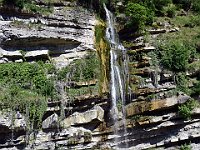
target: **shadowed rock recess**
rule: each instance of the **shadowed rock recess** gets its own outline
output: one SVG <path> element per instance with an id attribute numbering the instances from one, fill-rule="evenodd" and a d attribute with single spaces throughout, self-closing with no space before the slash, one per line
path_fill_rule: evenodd
<path id="1" fill-rule="evenodd" d="M 200 66 L 197 65 L 191 69 L 185 71 L 189 92 L 182 90 L 177 82 L 179 73 L 166 68 L 161 64 L 157 57 L 163 54 L 156 54 L 159 50 L 157 42 L 166 35 L 178 34 L 182 30 L 181 26 L 172 25 L 164 20 L 162 25 L 157 25 L 157 27 L 147 27 L 144 34 L 127 30 L 117 21 L 125 14 L 119 12 L 113 27 L 114 34 L 120 33 L 119 39 L 125 48 L 127 55 L 126 61 L 128 68 L 122 81 L 127 83 L 123 84 L 124 96 L 124 103 L 116 97 L 117 117 L 113 119 L 111 110 L 113 106 L 111 94 L 110 75 L 111 70 L 110 57 L 110 50 L 114 49 L 114 44 L 109 42 L 106 38 L 106 31 L 107 23 L 98 18 L 94 10 L 87 8 L 86 4 L 82 6 L 85 1 L 61 1 L 52 2 L 53 12 L 47 15 L 33 14 L 29 12 L 17 11 L 17 13 L 0 8 L 0 65 L 11 64 L 20 64 L 27 63 L 31 64 L 44 62 L 44 64 L 53 64 L 55 67 L 52 73 L 46 73 L 49 80 L 53 80 L 54 88 L 57 94 L 52 101 L 47 95 L 43 95 L 46 101 L 46 107 L 41 119 L 40 125 L 36 126 L 37 122 L 31 124 L 31 119 L 35 117 L 29 113 L 40 113 L 34 110 L 26 110 L 32 107 L 27 107 L 22 111 L 18 105 L 15 109 L 2 106 L 2 104 L 8 104 L 2 100 L 4 91 L 7 87 L 0 77 L 0 104 L 1 108 L 0 113 L 0 149 L 5 150 L 34 150 L 75 149 L 79 150 L 88 149 L 92 150 L 96 149 L 109 150 L 113 149 L 148 150 L 177 150 L 189 146 L 193 150 L 200 150 L 200 116 L 199 93 L 191 94 L 194 87 L 199 82 L 200 72 Z M 83 78 L 85 74 L 82 70 L 93 65 L 94 61 L 87 64 L 84 60 L 91 57 L 99 62 L 97 67 L 92 69 L 98 73 L 91 77 Z M 198 57 L 188 61 L 189 65 L 194 64 L 200 64 L 200 55 L 197 49 L 196 55 Z M 34 90 L 35 87 L 31 81 L 28 85 L 22 85 L 23 89 Z M 124 65 L 120 57 L 114 56 L 116 66 Z M 63 78 L 57 73 L 65 67 L 71 71 L 65 73 Z M 36 6 L 46 6 L 46 2 L 38 0 Z M 184 108 L 190 115 L 185 117 L 180 108 Z M 121 2 L 117 2 L 115 8 L 109 8 L 114 10 L 121 6 Z M 31 98 L 35 96 L 25 97 L 19 97 L 33 100 Z M 148 42 L 145 35 L 148 31 Z M 76 71 L 80 73 L 76 77 Z M 193 109 L 188 110 L 187 106 Z M 34 97 L 40 99 L 38 95 Z M 115 48 L 116 51 L 121 48 Z M 89 70 L 88 74 L 93 71 Z M 2 71 L 6 75 L 10 75 Z M 113 44 L 113 46 L 107 46 Z"/>

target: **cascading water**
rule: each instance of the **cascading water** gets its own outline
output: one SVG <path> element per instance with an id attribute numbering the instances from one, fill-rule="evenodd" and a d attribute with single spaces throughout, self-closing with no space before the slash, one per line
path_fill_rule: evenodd
<path id="1" fill-rule="evenodd" d="M 124 135 L 122 136 L 126 137 L 127 135 L 126 125 L 125 102 L 126 88 L 128 87 L 126 86 L 128 79 L 128 62 L 127 57 L 126 50 L 123 46 L 119 41 L 119 38 L 114 27 L 115 23 L 115 21 L 113 15 L 107 8 L 105 4 L 104 3 L 104 8 L 106 12 L 107 22 L 106 35 L 107 39 L 110 44 L 110 53 L 111 79 L 111 95 L 112 103 L 111 116 L 114 122 L 114 131 L 116 135 L 119 135 L 118 131 L 120 126 L 118 123 L 119 117 L 119 112 L 118 107 L 120 103 L 121 107 L 122 115 L 122 119 L 124 130 Z M 115 137 L 116 146 L 118 142 L 116 138 Z M 125 137 L 125 144 L 126 142 L 127 141 Z M 128 146 L 126 143 L 126 147 Z"/>

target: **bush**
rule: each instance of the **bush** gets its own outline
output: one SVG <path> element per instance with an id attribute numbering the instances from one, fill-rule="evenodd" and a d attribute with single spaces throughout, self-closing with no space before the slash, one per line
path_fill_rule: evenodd
<path id="1" fill-rule="evenodd" d="M 130 21 L 128 22 L 128 26 L 136 26 L 140 29 L 144 29 L 144 27 L 148 19 L 147 15 L 148 15 L 147 9 L 146 7 L 139 4 L 130 2 L 126 7 L 126 8 L 125 12 L 128 17 L 130 17 Z"/>
<path id="2" fill-rule="evenodd" d="M 175 75 L 175 79 L 176 85 L 178 90 L 183 92 L 189 95 L 191 94 L 191 92 L 189 88 L 188 87 L 188 80 L 186 74 L 181 72 L 182 73 L 179 73 Z"/>
<path id="3" fill-rule="evenodd" d="M 175 72 L 186 71 L 187 67 L 188 67 L 188 63 L 190 56 L 190 48 L 194 48 L 192 47 L 191 47 L 181 41 L 168 41 L 168 42 L 160 46 L 159 48 L 162 52 L 161 53 L 161 64 L 168 69 Z"/>
<path id="4" fill-rule="evenodd" d="M 0 82 L 5 85 L 14 84 L 19 87 L 23 89 L 31 89 L 45 96 L 52 96 L 52 92 L 56 92 L 54 90 L 53 84 L 50 79 L 47 78 L 47 74 L 49 67 L 49 63 L 47 69 L 44 67 L 47 65 L 42 62 L 38 63 L 34 63 L 32 64 L 26 63 L 20 63 L 22 64 L 16 63 L 4 64 L 0 64 Z"/>
<path id="5" fill-rule="evenodd" d="M 197 108 L 197 104 L 198 105 L 196 101 L 192 99 L 193 100 L 190 100 L 184 104 L 182 104 L 182 105 L 178 107 L 178 111 L 179 115 L 185 119 L 191 119 L 192 111 L 196 106 Z"/>
<path id="6" fill-rule="evenodd" d="M 193 1 L 192 9 L 197 12 L 200 13 L 200 0 L 193 0 L 192 3 Z"/>
<path id="7" fill-rule="evenodd" d="M 170 5 L 169 5 L 163 8 L 163 13 L 164 15 L 172 18 L 173 17 L 175 17 L 176 13 L 176 6 L 172 4 Z"/>
<path id="8" fill-rule="evenodd" d="M 185 143 L 184 145 L 181 145 L 180 150 L 192 150 L 192 149 L 191 145 Z"/>
<path id="9" fill-rule="evenodd" d="M 193 85 L 195 86 L 192 88 L 192 94 L 195 95 L 200 95 L 200 82 L 199 82 Z"/>
<path id="10" fill-rule="evenodd" d="M 21 88 L 15 84 L 10 84 L 8 85 L 1 85 L 0 100 L 0 106 L 1 110 L 8 109 L 14 111 L 12 112 L 18 111 L 27 115 L 29 115 L 26 117 L 29 117 L 27 124 L 28 127 L 31 127 L 28 125 L 33 125 L 38 128 L 39 127 L 41 126 L 42 118 L 46 110 L 47 106 L 47 99 L 35 92 L 34 91 Z"/>
<path id="11" fill-rule="evenodd" d="M 170 4 L 172 4 L 172 0 L 153 0 L 153 2 L 155 6 L 156 9 L 160 10 L 164 7 Z"/>
<path id="12" fill-rule="evenodd" d="M 97 57 L 95 53 L 90 53 L 86 58 L 75 61 L 75 63 L 71 64 L 69 64 L 71 65 L 61 69 L 57 74 L 59 80 L 61 80 L 70 79 L 70 80 L 78 82 L 79 81 L 86 81 L 94 79 L 96 79 L 98 75 L 99 63 Z"/>
<path id="13" fill-rule="evenodd" d="M 163 11 L 162 13 L 164 7 L 166 7 L 171 4 L 172 4 L 172 0 L 153 0 L 153 3 L 155 7 L 155 11 L 157 15 L 163 15 Z"/>

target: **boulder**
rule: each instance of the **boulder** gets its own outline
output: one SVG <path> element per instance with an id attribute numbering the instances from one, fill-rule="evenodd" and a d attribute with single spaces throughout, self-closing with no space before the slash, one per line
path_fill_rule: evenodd
<path id="1" fill-rule="evenodd" d="M 65 127 L 68 127 L 74 125 L 86 124 L 92 122 L 93 120 L 97 120 L 101 122 L 103 121 L 104 115 L 104 111 L 100 106 L 96 106 L 90 110 L 87 111 L 82 113 L 76 112 L 68 117 L 69 118 L 64 119 L 61 124 Z"/>
<path id="2" fill-rule="evenodd" d="M 56 128 L 58 121 L 59 118 L 57 114 L 55 113 L 45 119 L 42 123 L 42 128 L 45 129 L 52 128 Z"/>

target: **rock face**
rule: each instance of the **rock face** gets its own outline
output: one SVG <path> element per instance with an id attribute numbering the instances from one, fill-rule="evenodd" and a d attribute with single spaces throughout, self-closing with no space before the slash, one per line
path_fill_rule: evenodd
<path id="1" fill-rule="evenodd" d="M 48 55 L 54 60 L 56 64 L 60 67 L 64 66 L 70 63 L 72 60 L 81 58 L 85 55 L 84 51 L 90 50 L 94 50 L 94 32 L 95 18 L 93 14 L 85 9 L 83 9 L 79 6 L 74 7 L 70 7 L 66 10 L 64 5 L 63 7 L 54 7 L 54 13 L 47 17 L 39 18 L 35 17 L 29 18 L 24 18 L 21 16 L 10 16 L 2 15 L 4 19 L 0 21 L 0 53 L 3 57 L 8 59 L 12 61 L 23 57 L 19 50 L 24 52 L 26 59 L 31 60 L 49 59 Z M 72 55 L 69 57 L 68 55 Z"/>
<path id="2" fill-rule="evenodd" d="M 192 150 L 199 150 L 200 146 L 199 142 L 200 136 L 200 108 L 194 109 L 190 120 L 184 120 L 178 112 L 178 106 L 188 101 L 191 97 L 183 93 L 176 92 L 176 85 L 173 80 L 173 73 L 158 67 L 152 66 L 151 61 L 154 58 L 145 54 L 156 49 L 149 43 L 144 43 L 144 37 L 138 37 L 133 41 L 134 45 L 127 51 L 131 61 L 133 57 L 138 56 L 138 60 L 130 62 L 130 79 L 132 91 L 127 97 L 126 102 L 126 117 L 125 124 L 127 131 L 123 132 L 123 121 L 121 116 L 117 122 L 113 122 L 110 116 L 110 110 L 111 100 L 108 94 L 100 96 L 93 94 L 86 95 L 82 94 L 71 99 L 49 102 L 46 112 L 42 119 L 42 128 L 31 130 L 26 122 L 26 116 L 17 112 L 11 113 L 11 111 L 0 112 L 0 149 L 23 149 L 27 150 L 34 149 L 50 150 L 59 149 L 128 149 L 132 150 L 155 149 L 161 150 L 166 149 L 170 150 L 179 148 L 182 144 L 191 142 Z M 54 7 L 54 13 L 48 16 L 43 16 L 39 17 L 33 16 L 27 17 L 15 15 L 9 16 L 4 13 L 0 17 L 0 63 L 21 62 L 26 60 L 31 62 L 37 60 L 49 60 L 54 62 L 58 67 L 62 67 L 77 59 L 80 59 L 86 55 L 89 50 L 94 50 L 94 28 L 96 20 L 93 13 L 79 6 L 70 6 L 71 2 L 67 2 L 67 7 L 64 2 L 58 7 Z M 92 80 L 87 82 L 72 82 L 66 83 L 66 86 L 73 85 L 75 89 L 79 89 L 99 84 L 97 80 Z M 179 28 L 153 30 L 150 30 L 152 39 L 159 34 L 164 34 L 168 32 L 178 32 Z M 190 77 L 200 71 L 198 67 L 194 72 L 188 72 L 187 76 Z M 119 125 L 117 133 L 112 129 L 115 124 Z M 121 7 L 122 3 L 118 2 L 116 7 Z M 42 1 L 37 2 L 42 4 Z"/>
<path id="3" fill-rule="evenodd" d="M 59 116 L 55 113 L 53 114 L 47 118 L 42 122 L 42 128 L 45 129 L 52 128 L 56 128 L 56 127 L 58 123 L 58 121 L 59 117 L 58 119 Z"/>
<path id="4" fill-rule="evenodd" d="M 83 113 L 80 113 L 76 112 L 71 115 L 62 121 L 64 122 L 62 123 L 65 128 L 70 126 L 77 125 L 85 124 L 89 123 L 94 120 L 96 120 L 102 122 L 103 122 L 104 114 L 104 110 L 99 106 L 95 106 L 94 108 Z"/>

